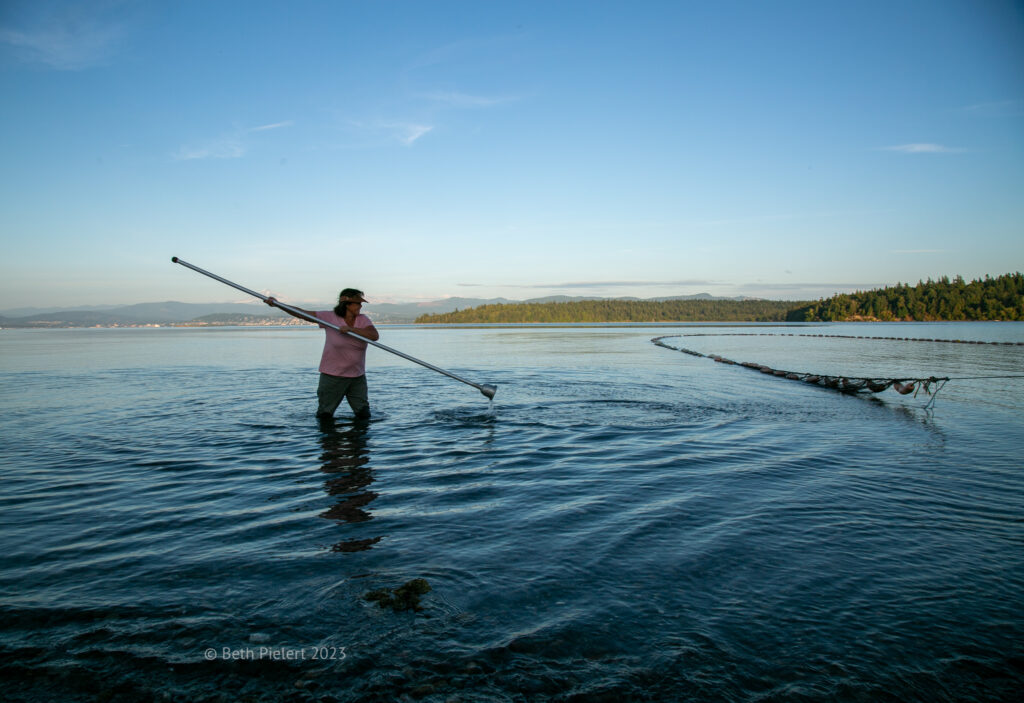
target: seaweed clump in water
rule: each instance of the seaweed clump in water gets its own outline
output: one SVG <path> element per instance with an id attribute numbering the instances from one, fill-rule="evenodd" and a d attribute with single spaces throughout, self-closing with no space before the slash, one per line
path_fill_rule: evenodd
<path id="1" fill-rule="evenodd" d="M 410 610 L 421 611 L 420 598 L 431 590 L 429 583 L 424 578 L 416 578 L 393 590 L 385 588 L 373 590 L 364 595 L 364 600 L 375 601 L 381 608 L 390 608 L 395 611 Z"/>

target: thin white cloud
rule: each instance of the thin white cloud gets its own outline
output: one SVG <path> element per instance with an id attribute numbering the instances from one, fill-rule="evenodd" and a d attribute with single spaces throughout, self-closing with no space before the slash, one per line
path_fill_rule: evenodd
<path id="1" fill-rule="evenodd" d="M 0 27 L 0 45 L 6 45 L 19 60 L 32 64 L 40 64 L 56 70 L 77 71 L 104 64 L 110 60 L 121 42 L 127 34 L 127 26 L 123 21 L 92 15 L 90 8 L 71 4 L 67 9 L 27 20 L 22 26 L 15 27 L 9 24 Z"/>
<path id="2" fill-rule="evenodd" d="M 281 122 L 264 125 L 251 128 L 246 131 L 255 132 L 267 131 L 287 127 L 293 126 L 294 122 L 289 120 Z"/>
<path id="3" fill-rule="evenodd" d="M 881 288 L 886 284 L 878 283 L 823 283 L 802 282 L 798 283 L 749 283 L 737 285 L 733 290 L 747 297 L 752 297 L 782 300 L 813 300 L 819 298 L 826 298 L 841 293 L 850 293 Z"/>
<path id="4" fill-rule="evenodd" d="M 412 146 L 415 142 L 434 129 L 434 125 L 401 121 L 378 120 L 365 122 L 354 120 L 349 120 L 348 125 L 359 134 L 361 140 L 370 140 L 362 146 L 381 146 L 398 142 L 406 146 Z"/>
<path id="5" fill-rule="evenodd" d="M 394 124 L 389 126 L 395 130 L 398 139 L 407 146 L 411 146 L 415 142 L 423 136 L 433 130 L 433 126 L 417 124 Z"/>
<path id="6" fill-rule="evenodd" d="M 928 154 L 951 153 L 960 153 L 965 151 L 965 149 L 953 147 L 932 143 L 910 143 L 906 144 L 882 147 L 882 151 L 890 151 L 908 154 Z"/>
<path id="7" fill-rule="evenodd" d="M 709 286 L 722 285 L 713 281 L 693 279 L 693 280 L 649 281 L 588 281 L 538 284 L 511 284 L 498 287 L 534 289 L 562 289 L 595 288 L 638 287 L 681 286 Z M 460 283 L 456 285 L 464 287 L 492 287 L 496 284 L 466 283 Z"/>
<path id="8" fill-rule="evenodd" d="M 800 283 L 751 283 L 741 284 L 736 287 L 741 290 L 782 291 L 827 289 L 842 290 L 862 290 L 880 288 L 885 284 L 873 283 L 824 283 L 802 282 Z"/>
<path id="9" fill-rule="evenodd" d="M 811 300 L 840 293 L 850 293 L 860 290 L 869 290 L 884 287 L 882 283 L 826 283 L 804 282 L 778 283 L 771 282 L 741 283 L 696 279 L 684 280 L 646 281 L 598 281 L 555 284 L 514 285 L 470 283 L 458 283 L 462 287 L 501 289 L 544 289 L 548 291 L 579 289 L 579 293 L 594 295 L 612 295 L 631 294 L 629 290 L 618 293 L 610 293 L 609 289 L 641 289 L 649 287 L 674 287 L 705 292 L 712 290 L 714 295 L 787 300 Z"/>
<path id="10" fill-rule="evenodd" d="M 180 161 L 210 159 L 233 159 L 242 157 L 248 152 L 249 147 L 244 137 L 249 134 L 262 132 L 293 126 L 293 121 L 283 121 L 250 128 L 237 129 L 226 135 L 198 146 L 182 146 L 173 156 L 174 160 Z"/>

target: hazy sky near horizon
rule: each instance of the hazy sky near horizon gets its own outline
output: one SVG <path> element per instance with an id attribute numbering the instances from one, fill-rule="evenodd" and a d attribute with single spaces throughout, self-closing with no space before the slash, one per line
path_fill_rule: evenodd
<path id="1" fill-rule="evenodd" d="M 372 301 L 390 302 L 451 296 L 527 298 L 556 294 L 647 297 L 698 293 L 796 299 L 960 273 L 968 278 L 1019 271 L 1024 263 L 1024 4 L 1015 0 L 492 2 L 6 1 L 0 6 L 0 236 L 0 309 L 162 301 L 209 302 L 245 298 L 169 261 L 174 255 L 245 285 L 297 303 L 329 300 L 343 286 L 361 287 Z"/>

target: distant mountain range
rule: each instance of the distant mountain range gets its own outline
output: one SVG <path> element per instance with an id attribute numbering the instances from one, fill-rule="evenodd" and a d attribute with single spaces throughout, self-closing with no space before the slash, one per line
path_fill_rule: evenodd
<path id="1" fill-rule="evenodd" d="M 156 303 L 142 303 L 124 306 L 108 305 L 68 308 L 19 308 L 0 311 L 0 327 L 85 327 L 165 325 L 182 324 L 283 324 L 291 319 L 286 313 L 259 303 L 187 303 L 169 301 Z M 596 297 L 549 296 L 521 301 L 502 298 L 483 299 L 471 298 L 452 298 L 420 303 L 381 303 L 364 305 L 364 312 L 378 324 L 410 324 L 420 315 L 446 313 L 487 304 L 568 302 L 610 299 Z M 704 299 L 709 300 L 751 300 L 747 297 L 724 298 L 702 293 L 693 295 L 652 298 L 644 300 L 656 301 Z M 329 309 L 333 304 L 324 303 L 306 308 Z M 634 297 L 615 298 L 615 300 L 642 300 Z"/>

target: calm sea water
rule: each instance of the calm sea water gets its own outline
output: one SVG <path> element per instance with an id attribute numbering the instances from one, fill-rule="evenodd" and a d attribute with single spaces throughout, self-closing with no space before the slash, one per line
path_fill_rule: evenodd
<path id="1" fill-rule="evenodd" d="M 926 411 L 927 398 L 885 393 L 867 400 L 656 347 L 652 336 L 704 334 L 664 342 L 793 371 L 890 377 L 1024 375 L 1024 347 L 783 336 L 795 332 L 1024 342 L 1024 323 L 857 325 L 431 329 L 383 328 L 382 342 L 499 390 L 493 406 L 474 389 L 372 348 L 368 360 L 373 422 L 322 427 L 312 418 L 321 331 L 301 329 L 0 330 L 0 667 L 6 700 L 272 700 L 323 701 L 730 700 L 1013 700 L 1024 686 L 1024 379 L 953 380 Z M 397 588 L 415 578 L 430 583 L 419 611 L 385 609 L 363 597 L 372 590 Z"/>

